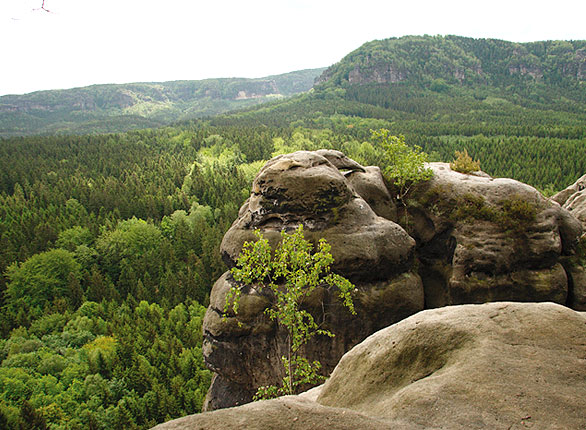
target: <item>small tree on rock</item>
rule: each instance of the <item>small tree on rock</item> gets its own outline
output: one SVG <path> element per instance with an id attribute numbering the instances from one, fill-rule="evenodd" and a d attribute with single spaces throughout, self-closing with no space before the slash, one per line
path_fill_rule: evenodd
<path id="1" fill-rule="evenodd" d="M 480 170 L 480 162 L 477 160 L 473 160 L 471 156 L 470 156 L 465 148 L 463 152 L 455 151 L 456 158 L 450 163 L 450 168 L 454 171 L 467 174 L 468 173 L 475 172 Z"/>
<path id="2" fill-rule="evenodd" d="M 396 198 L 406 210 L 407 206 L 405 200 L 412 186 L 422 181 L 430 180 L 433 175 L 433 171 L 424 165 L 428 160 L 427 154 L 417 145 L 411 147 L 406 144 L 404 136 L 401 135 L 397 136 L 391 135 L 389 130 L 385 129 L 371 130 L 371 138 L 375 144 L 383 149 L 383 154 L 381 164 L 382 173 L 386 180 L 393 184 L 397 190 Z M 405 221 L 407 224 L 407 211 L 405 211 Z"/>
<path id="3" fill-rule="evenodd" d="M 330 331 L 320 327 L 312 315 L 301 307 L 302 302 L 318 287 L 323 287 L 336 289 L 341 300 L 351 313 L 355 314 L 351 295 L 354 285 L 344 277 L 331 272 L 330 267 L 334 260 L 330 252 L 331 247 L 323 238 L 319 242 L 315 252 L 311 243 L 304 239 L 302 224 L 293 233 L 289 234 L 283 231 L 281 235 L 282 239 L 272 255 L 269 243 L 259 231 L 255 231 L 257 242 L 246 242 L 238 259 L 237 266 L 231 270 L 234 278 L 240 285 L 232 288 L 227 295 L 224 311 L 232 310 L 237 314 L 242 288 L 246 286 L 254 286 L 261 290 L 268 287 L 275 299 L 272 307 L 267 308 L 265 312 L 270 319 L 275 321 L 287 332 L 287 355 L 281 358 L 285 373 L 281 386 L 267 386 L 258 388 L 255 400 L 276 397 L 281 395 L 296 394 L 301 385 L 321 382 L 323 378 L 318 372 L 322 365 L 317 361 L 311 362 L 301 355 L 301 348 L 316 335 L 335 336 Z"/>
<path id="4" fill-rule="evenodd" d="M 398 191 L 397 198 L 402 202 L 414 184 L 429 179 L 433 176 L 433 171 L 424 165 L 428 160 L 426 153 L 421 151 L 420 147 L 416 145 L 412 147 L 408 146 L 403 135 L 396 136 L 390 134 L 390 130 L 385 129 L 371 130 L 371 137 L 373 141 L 383 149 L 382 168 L 383 176 L 397 187 Z"/>

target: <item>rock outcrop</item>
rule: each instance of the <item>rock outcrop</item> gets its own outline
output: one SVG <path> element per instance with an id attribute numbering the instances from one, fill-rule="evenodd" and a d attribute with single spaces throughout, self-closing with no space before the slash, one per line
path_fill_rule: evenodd
<path id="1" fill-rule="evenodd" d="M 586 311 L 586 238 L 583 234 L 576 255 L 563 261 L 571 288 L 570 287 L 568 305 L 574 309 Z M 578 179 L 575 183 L 553 196 L 552 199 L 561 205 L 565 209 L 581 222 L 584 231 L 586 228 L 586 174 Z"/>
<path id="2" fill-rule="evenodd" d="M 486 175 L 464 174 L 452 171 L 447 163 L 431 163 L 434 174 L 432 179 L 421 185 L 413 192 L 407 214 L 410 218 L 409 231 L 418 243 L 417 256 L 421 262 L 420 271 L 425 286 L 426 308 L 458 304 L 505 300 L 526 301 L 551 301 L 562 304 L 568 303 L 569 286 L 566 272 L 560 263 L 562 256 L 572 254 L 582 232 L 581 224 L 567 211 L 544 197 L 533 187 L 511 179 L 502 178 L 494 179 Z"/>
<path id="3" fill-rule="evenodd" d="M 254 229 L 260 229 L 266 238 L 275 245 L 280 239 L 281 230 L 292 230 L 300 224 L 304 225 L 307 239 L 314 240 L 323 237 L 331 244 L 335 262 L 334 270 L 353 280 L 384 280 L 395 274 L 402 273 L 411 266 L 415 241 L 397 224 L 385 218 L 379 217 L 350 184 L 343 172 L 347 168 L 354 168 L 352 176 L 367 176 L 363 182 L 367 182 L 375 173 L 368 173 L 354 162 L 343 165 L 337 156 L 337 167 L 330 161 L 332 157 L 325 158 L 324 151 L 313 152 L 300 151 L 292 154 L 283 155 L 270 160 L 261 170 L 254 181 L 251 196 L 241 209 L 238 218 L 223 238 L 221 249 L 222 254 L 229 267 L 233 266 L 245 242 L 255 240 Z M 384 185 L 379 171 L 381 193 Z M 337 155 L 338 151 L 328 151 Z"/>
<path id="4" fill-rule="evenodd" d="M 586 229 L 586 175 L 581 177 L 573 184 L 553 196 L 551 198 L 574 215 L 582 224 Z"/>
<path id="5" fill-rule="evenodd" d="M 314 316 L 337 335 L 333 338 L 323 336 L 314 338 L 305 351 L 310 360 L 320 360 L 325 375 L 331 371 L 345 352 L 373 332 L 423 309 L 424 303 L 423 288 L 419 275 L 413 270 L 415 242 L 402 227 L 384 216 L 393 217 L 392 209 L 380 208 L 382 217 L 378 215 L 356 189 L 363 190 L 367 199 L 380 201 L 391 200 L 378 169 L 364 168 L 337 151 L 299 152 L 274 158 L 265 165 L 254 180 L 252 194 L 240 211 L 239 216 L 222 241 L 221 252 L 229 268 L 234 265 L 244 243 L 255 239 L 253 232 L 258 228 L 274 247 L 279 242 L 281 230 L 292 230 L 303 223 L 306 238 L 315 242 L 322 237 L 331 245 L 335 271 L 352 280 L 356 286 L 354 300 L 357 316 L 352 316 L 327 290 L 318 289 L 312 300 L 304 305 Z M 270 303 L 265 294 L 252 290 L 243 296 L 238 315 L 229 314 L 224 318 L 223 313 L 226 294 L 235 283 L 228 271 L 214 285 L 204 323 L 204 356 L 207 364 L 216 374 L 208 395 L 207 408 L 214 409 L 249 402 L 257 386 L 278 383 L 282 378 L 281 356 L 285 353 L 285 335 L 263 312 Z M 358 185 L 354 187 L 348 177 Z"/>
<path id="6" fill-rule="evenodd" d="M 345 354 L 327 382 L 322 386 L 298 396 L 291 396 L 208 413 L 189 416 L 157 426 L 157 430 L 222 429 L 311 429 L 318 428 L 341 429 L 359 428 L 364 429 L 511 429 L 528 427 L 543 429 L 579 429 L 585 427 L 586 393 L 586 314 L 552 303 L 521 303 L 502 302 L 477 305 L 450 306 L 421 312 L 374 334 Z"/>
<path id="7" fill-rule="evenodd" d="M 337 151 L 301 151 L 273 158 L 263 167 L 253 182 L 251 195 L 240 210 L 238 218 L 226 234 L 221 245 L 222 256 L 230 268 L 234 265 L 244 243 L 255 239 L 254 230 L 258 228 L 274 247 L 279 242 L 281 230 L 291 231 L 303 223 L 306 238 L 314 242 L 323 237 L 331 244 L 335 271 L 352 280 L 357 287 L 354 297 L 357 316 L 350 315 L 329 291 L 320 288 L 304 306 L 334 334 L 335 338 L 315 337 L 304 352 L 310 360 L 320 360 L 325 375 L 334 368 L 344 353 L 374 332 L 399 321 L 423 309 L 459 304 L 498 301 L 549 301 L 581 308 L 586 305 L 586 272 L 578 265 L 569 263 L 582 231 L 581 223 L 569 212 L 528 185 L 509 179 L 494 179 L 481 172 L 474 175 L 453 172 L 446 163 L 430 163 L 434 177 L 414 189 L 406 207 L 394 198 L 397 193 L 388 189 L 377 167 L 364 167 Z M 226 293 L 236 284 L 228 271 L 214 285 L 204 323 L 204 356 L 207 364 L 216 374 L 207 398 L 208 411 L 249 402 L 257 386 L 278 383 L 282 378 L 281 356 L 285 353 L 285 335 L 263 312 L 271 303 L 267 295 L 254 289 L 244 291 L 238 315 L 223 315 Z"/>

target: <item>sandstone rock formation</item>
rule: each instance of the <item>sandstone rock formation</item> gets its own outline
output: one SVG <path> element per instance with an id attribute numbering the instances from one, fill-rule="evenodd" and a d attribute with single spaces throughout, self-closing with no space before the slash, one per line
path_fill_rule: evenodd
<path id="1" fill-rule="evenodd" d="M 335 332 L 335 337 L 316 337 L 305 352 L 311 360 L 320 360 L 327 375 L 345 352 L 373 332 L 423 309 L 423 287 L 418 274 L 413 270 L 415 241 L 397 223 L 378 215 L 358 193 L 346 176 L 353 177 L 358 189 L 364 190 L 368 199 L 384 201 L 377 196 L 390 198 L 378 169 L 366 169 L 337 151 L 299 152 L 274 158 L 265 165 L 254 181 L 251 196 L 241 209 L 238 217 L 222 241 L 221 252 L 229 267 L 233 266 L 245 241 L 254 240 L 253 230 L 260 229 L 273 245 L 277 245 L 281 230 L 292 230 L 303 223 L 306 238 L 315 242 L 323 236 L 331 245 L 335 271 L 351 279 L 357 285 L 354 300 L 358 316 L 352 316 L 325 289 L 320 289 L 305 306 L 328 328 Z M 235 283 L 227 272 L 214 285 L 204 323 L 204 355 L 207 364 L 216 374 L 208 395 L 207 408 L 214 409 L 249 402 L 257 386 L 278 383 L 282 378 L 281 356 L 285 353 L 285 335 L 264 315 L 264 309 L 271 304 L 265 294 L 250 289 L 243 297 L 238 315 L 230 314 L 222 318 L 226 294 Z M 392 209 L 382 208 L 382 214 L 392 218 Z"/>
<path id="2" fill-rule="evenodd" d="M 570 296 L 568 302 L 573 309 L 582 310 L 586 310 L 586 271 L 584 267 L 586 264 L 586 237 L 582 236 L 578 249 L 577 255 L 571 258 L 565 259 L 563 263 L 567 273 L 569 282 L 571 286 L 570 291 Z M 580 221 L 585 231 L 586 229 L 586 174 L 578 179 L 575 183 L 553 196 L 552 199 L 558 203 Z"/>
<path id="3" fill-rule="evenodd" d="M 566 305 L 570 290 L 566 272 L 560 263 L 562 256 L 572 254 L 582 232 L 581 224 L 564 209 L 544 197 L 532 187 L 511 179 L 502 178 L 494 179 L 486 175 L 464 174 L 452 171 L 447 163 L 430 163 L 434 173 L 433 178 L 420 186 L 413 193 L 408 212 L 410 219 L 409 232 L 418 242 L 417 255 L 421 263 L 420 270 L 425 290 L 426 307 L 431 308 L 454 304 L 475 303 L 503 300 L 528 301 L 552 301 Z"/>
<path id="4" fill-rule="evenodd" d="M 233 266 L 245 242 L 254 240 L 253 230 L 260 229 L 272 243 L 277 244 L 282 229 L 292 230 L 300 224 L 304 225 L 307 238 L 313 240 L 323 236 L 332 246 L 336 271 L 355 280 L 385 280 L 391 275 L 404 272 L 411 264 L 415 242 L 399 225 L 384 218 L 379 217 L 350 184 L 342 172 L 319 152 L 301 151 L 280 156 L 269 161 L 261 170 L 254 181 L 251 196 L 241 209 L 238 218 L 224 237 L 221 247 L 222 254 L 229 267 Z M 371 176 L 375 173 L 355 171 L 352 176 Z M 385 186 L 380 178 L 378 186 Z"/>
<path id="5" fill-rule="evenodd" d="M 328 329 L 337 334 L 333 339 L 316 337 L 304 352 L 310 360 L 320 360 L 325 375 L 334 368 L 343 354 L 372 333 L 424 309 L 449 305 L 507 300 L 518 301 L 549 301 L 586 309 L 586 272 L 575 264 L 574 248 L 583 231 L 580 222 L 567 211 L 528 185 L 509 179 L 494 179 L 481 172 L 474 175 L 453 172 L 446 163 L 430 163 L 434 177 L 414 189 L 406 207 L 392 197 L 398 193 L 388 189 L 377 167 L 363 167 L 339 152 L 322 150 L 314 152 L 302 151 L 277 157 L 267 163 L 254 180 L 251 195 L 240 210 L 239 216 L 223 239 L 220 251 L 229 267 L 233 267 L 245 241 L 254 240 L 254 230 L 259 228 L 274 247 L 279 242 L 281 229 L 292 231 L 302 222 L 306 238 L 315 241 L 323 236 L 331 245 L 335 271 L 351 279 L 358 286 L 354 299 L 358 316 L 351 316 L 325 289 L 318 290 L 305 306 Z M 285 351 L 285 335 L 263 313 L 270 304 L 269 296 L 252 288 L 244 292 L 239 314 L 222 317 L 226 294 L 235 284 L 228 271 L 214 285 L 204 323 L 204 356 L 208 367 L 216 373 L 206 401 L 209 410 L 247 403 L 258 386 L 278 383 L 283 376 L 280 358 Z"/>
<path id="6" fill-rule="evenodd" d="M 586 174 L 578 179 L 575 183 L 563 190 L 553 196 L 551 198 L 574 215 L 582 224 L 586 229 Z"/>
<path id="7" fill-rule="evenodd" d="M 500 302 L 477 305 L 450 306 L 421 312 L 374 334 L 345 354 L 327 382 L 322 386 L 307 393 L 213 412 L 189 416 L 157 426 L 157 430 L 222 429 L 313 429 L 317 428 L 340 429 L 360 428 L 365 429 L 513 429 L 529 427 L 543 429 L 579 429 L 585 427 L 586 393 L 586 314 L 552 303 L 522 303 Z"/>

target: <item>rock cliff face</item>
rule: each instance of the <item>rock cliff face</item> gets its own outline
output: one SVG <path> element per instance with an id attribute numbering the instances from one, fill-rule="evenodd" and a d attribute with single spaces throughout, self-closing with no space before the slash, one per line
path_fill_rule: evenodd
<path id="1" fill-rule="evenodd" d="M 586 310 L 586 239 L 583 235 L 581 239 L 576 256 L 565 261 L 564 262 L 569 281 L 572 287 L 570 291 L 570 298 L 569 302 L 574 309 L 582 310 Z M 583 229 L 586 229 L 586 175 L 583 175 L 573 184 L 556 194 L 552 198 L 581 222 Z"/>
<path id="2" fill-rule="evenodd" d="M 570 212 L 586 227 L 586 174 L 578 179 L 575 183 L 553 196 L 552 199 Z"/>
<path id="3" fill-rule="evenodd" d="M 316 429 L 396 429 L 413 430 L 436 429 L 503 429 L 526 428 L 553 429 L 581 429 L 585 426 L 586 392 L 586 315 L 552 303 L 522 303 L 501 302 L 478 305 L 463 305 L 423 311 L 374 334 L 345 354 L 325 384 L 299 396 L 291 396 L 208 413 L 189 416 L 157 426 L 155 430 L 219 429 Z"/>
<path id="4" fill-rule="evenodd" d="M 378 167 L 362 167 L 339 151 L 302 151 L 274 158 L 267 163 L 254 180 L 251 195 L 240 210 L 239 216 L 223 239 L 220 251 L 229 267 L 233 266 L 245 241 L 254 240 L 253 231 L 258 228 L 274 247 L 278 243 L 281 230 L 293 230 L 302 222 L 306 238 L 315 241 L 323 237 L 331 244 L 335 271 L 351 279 L 358 286 L 354 298 L 357 316 L 350 315 L 327 290 L 319 290 L 305 306 L 327 328 L 337 335 L 333 338 L 315 338 L 305 352 L 310 360 L 320 360 L 326 375 L 334 368 L 344 353 L 373 333 L 424 309 L 457 304 L 510 300 L 517 301 L 550 301 L 580 308 L 586 279 L 567 263 L 582 232 L 582 225 L 570 213 L 529 186 L 510 179 L 493 179 L 484 174 L 466 175 L 452 171 L 446 163 L 432 163 L 434 178 L 415 189 L 406 209 L 392 197 L 396 193 L 386 187 Z M 285 350 L 285 336 L 263 313 L 271 303 L 267 296 L 254 290 L 244 291 L 239 313 L 222 318 L 226 294 L 235 284 L 228 271 L 214 285 L 204 323 L 204 356 L 207 364 L 216 374 L 207 398 L 208 411 L 249 402 L 257 386 L 278 383 L 282 378 L 280 358 Z"/>

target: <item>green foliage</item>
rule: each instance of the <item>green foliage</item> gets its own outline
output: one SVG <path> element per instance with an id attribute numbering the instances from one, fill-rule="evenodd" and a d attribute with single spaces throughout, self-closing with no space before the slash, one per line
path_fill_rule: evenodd
<path id="1" fill-rule="evenodd" d="M 475 172 L 480 170 L 480 162 L 471 158 L 465 148 L 463 152 L 455 151 L 456 159 L 450 163 L 450 168 L 455 171 L 466 174 L 468 173 Z"/>
<path id="2" fill-rule="evenodd" d="M 157 251 L 162 241 L 162 234 L 158 227 L 137 218 L 133 218 L 129 220 L 120 221 L 115 229 L 111 231 L 103 233 L 96 241 L 96 247 L 101 256 L 105 259 L 107 265 L 110 269 L 109 274 L 113 279 L 118 280 L 124 268 L 133 267 L 133 271 L 140 270 L 145 272 L 149 271 L 158 255 Z"/>
<path id="3" fill-rule="evenodd" d="M 331 288 L 335 289 L 344 305 L 354 314 L 354 309 L 351 294 L 354 287 L 348 280 L 339 275 L 330 272 L 330 266 L 333 262 L 330 245 L 322 238 L 319 242 L 315 253 L 311 243 L 304 239 L 302 224 L 293 233 L 287 234 L 284 230 L 281 234 L 281 241 L 272 255 L 270 245 L 260 232 L 256 230 L 257 242 L 245 242 L 236 266 L 231 272 L 234 278 L 240 285 L 231 289 L 226 298 L 225 312 L 232 310 L 237 315 L 242 288 L 253 286 L 261 290 L 267 288 L 274 296 L 274 305 L 265 310 L 266 314 L 287 332 L 287 343 L 288 355 L 281 358 L 286 373 L 280 386 L 259 387 L 256 399 L 272 397 L 287 394 L 295 394 L 301 385 L 318 383 L 324 378 L 318 373 L 321 366 L 317 361 L 310 363 L 302 354 L 302 348 L 315 335 L 334 336 L 331 332 L 320 327 L 312 314 L 302 308 L 302 302 L 318 288 Z"/>
<path id="4" fill-rule="evenodd" d="M 404 136 L 397 136 L 391 135 L 389 130 L 385 129 L 371 130 L 371 138 L 384 152 L 383 158 L 381 163 L 384 177 L 398 188 L 398 200 L 403 201 L 411 188 L 416 183 L 430 179 L 433 175 L 432 170 L 424 166 L 428 157 L 418 146 L 410 147 L 406 144 Z"/>
<path id="5" fill-rule="evenodd" d="M 6 289 L 7 305 L 13 311 L 22 306 L 27 310 L 40 310 L 46 305 L 51 304 L 59 298 L 71 299 L 73 293 L 70 282 L 72 274 L 74 280 L 81 277 L 80 266 L 75 259 L 73 253 L 62 249 L 56 249 L 41 253 L 33 256 L 20 265 L 14 264 L 9 267 L 7 271 L 9 282 Z"/>
<path id="6" fill-rule="evenodd" d="M 58 238 L 56 242 L 56 246 L 70 251 L 75 252 L 76 248 L 80 246 L 87 246 L 91 245 L 94 239 L 92 234 L 88 228 L 79 226 L 75 226 L 59 233 Z"/>
<path id="7" fill-rule="evenodd" d="M 69 321 L 49 322 L 52 316 L 44 317 L 46 328 L 16 331 L 0 345 L 0 410 L 5 421 L 3 429 L 36 428 L 52 428 L 67 429 L 92 428 L 107 430 L 115 427 L 145 429 L 172 418 L 200 412 L 211 378 L 211 373 L 205 368 L 201 351 L 201 329 L 205 308 L 196 303 L 181 304 L 168 311 L 153 303 L 141 302 L 134 308 L 110 302 L 97 303 L 85 302 L 78 311 L 64 318 Z"/>

